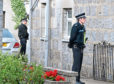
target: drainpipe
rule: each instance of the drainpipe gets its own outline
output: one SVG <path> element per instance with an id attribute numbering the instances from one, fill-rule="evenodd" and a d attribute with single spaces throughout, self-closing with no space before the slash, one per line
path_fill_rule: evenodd
<path id="1" fill-rule="evenodd" d="M 45 46 L 46 44 L 45 49 L 45 67 L 49 66 L 48 65 L 48 58 L 50 54 L 50 46 L 49 45 L 50 41 L 49 43 L 50 39 L 49 40 L 50 34 L 49 30 L 50 26 L 50 0 L 46 0 L 46 30 L 45 33 L 46 35 L 45 44 L 46 42 Z"/>
<path id="2" fill-rule="evenodd" d="M 28 0 L 30 1 L 30 6 L 29 4 L 30 9 L 29 14 L 29 26 L 28 30 L 29 34 L 29 38 L 28 45 L 29 43 L 28 47 L 29 45 L 28 58 L 28 63 L 30 64 L 31 59 L 30 61 L 31 57 L 31 31 L 32 25 L 31 27 L 32 20 L 31 22 L 32 18 L 32 9 L 31 11 L 32 5 L 32 0 Z"/>

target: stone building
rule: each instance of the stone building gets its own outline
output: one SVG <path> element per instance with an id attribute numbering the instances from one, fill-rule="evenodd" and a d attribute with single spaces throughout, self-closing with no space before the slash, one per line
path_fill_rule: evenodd
<path id="1" fill-rule="evenodd" d="M 31 32 L 30 36 L 31 54 L 31 62 L 35 62 L 34 61 L 38 64 L 41 64 L 46 65 L 52 67 L 58 68 L 66 70 L 71 70 L 72 64 L 73 63 L 72 50 L 67 47 L 69 38 L 70 32 L 72 26 L 76 21 L 75 17 L 74 16 L 80 13 L 85 12 L 87 17 L 86 27 L 88 40 L 86 45 L 86 49 L 84 51 L 84 57 L 83 62 L 82 75 L 89 77 L 93 77 L 93 45 L 104 40 L 105 40 L 111 43 L 112 44 L 114 44 L 114 0 L 49 0 L 49 6 L 46 1 L 48 0 L 39 0 L 38 5 L 30 12 L 32 12 L 31 15 L 31 25 L 30 32 Z M 35 4 L 37 0 L 31 0 L 31 7 Z M 48 20 L 48 24 L 47 22 Z"/>
<path id="2" fill-rule="evenodd" d="M 1 51 L 2 43 L 2 34 L 3 22 L 3 0 L 0 0 L 0 49 Z"/>

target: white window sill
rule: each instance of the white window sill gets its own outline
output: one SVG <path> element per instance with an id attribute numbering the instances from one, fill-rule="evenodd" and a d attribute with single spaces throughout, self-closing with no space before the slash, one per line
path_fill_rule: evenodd
<path id="1" fill-rule="evenodd" d="M 39 2 L 43 3 L 46 3 L 46 0 L 42 0 Z"/>
<path id="2" fill-rule="evenodd" d="M 66 37 L 62 39 L 62 42 L 68 43 L 69 41 L 69 37 Z M 43 41 L 47 41 L 46 37 L 41 37 L 40 40 Z"/>
<path id="3" fill-rule="evenodd" d="M 63 39 L 62 42 L 67 43 L 69 42 L 69 40 Z"/>
<path id="4" fill-rule="evenodd" d="M 62 40 L 62 42 L 68 43 L 69 41 L 70 36 L 69 38 L 69 36 L 65 36 Z"/>
<path id="5" fill-rule="evenodd" d="M 42 41 L 46 41 L 46 37 L 41 37 L 40 40 Z"/>

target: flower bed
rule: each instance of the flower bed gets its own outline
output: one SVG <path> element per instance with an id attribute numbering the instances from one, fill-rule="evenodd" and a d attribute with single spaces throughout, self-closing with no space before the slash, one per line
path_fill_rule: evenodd
<path id="1" fill-rule="evenodd" d="M 32 64 L 32 66 L 26 63 L 24 63 L 25 61 L 23 63 L 23 58 L 21 57 L 19 58 L 15 56 L 6 54 L 1 54 L 0 52 L 0 84 L 19 84 L 17 83 L 24 84 L 74 84 L 73 80 L 75 80 L 75 78 L 77 75 L 77 73 L 76 72 L 68 71 L 57 69 L 55 69 L 47 67 L 43 68 L 41 65 L 37 66 L 35 65 L 37 64 Z M 45 79 L 45 83 L 44 81 Z"/>
<path id="2" fill-rule="evenodd" d="M 67 70 L 56 69 L 57 70 L 57 74 L 65 78 L 65 81 L 58 81 L 53 81 L 46 79 L 44 84 L 54 84 L 58 84 L 58 82 L 60 83 L 59 84 L 63 83 L 61 84 L 75 84 L 76 80 L 76 76 L 79 74 L 76 72 L 75 72 Z M 49 67 L 44 67 L 43 69 L 45 72 L 50 71 L 54 71 L 55 69 L 55 68 Z M 49 82 L 50 82 L 51 83 L 49 83 Z"/>
<path id="3" fill-rule="evenodd" d="M 44 73 L 41 65 L 38 66 L 34 65 L 26 65 L 23 70 L 25 74 L 24 76 L 24 80 L 26 83 L 24 84 L 43 84 L 44 83 L 44 79 L 42 77 L 43 73 Z"/>
<path id="4" fill-rule="evenodd" d="M 70 84 L 70 82 L 66 82 L 64 77 L 60 75 L 58 75 L 58 71 L 55 69 L 56 70 L 51 71 L 53 70 L 49 71 L 46 71 L 43 76 L 43 77 L 45 80 L 44 84 Z"/>
<path id="5" fill-rule="evenodd" d="M 65 81 L 65 78 L 57 74 L 57 70 L 53 70 L 55 71 L 49 71 L 45 72 L 44 76 L 42 77 L 45 79 L 55 81 Z"/>

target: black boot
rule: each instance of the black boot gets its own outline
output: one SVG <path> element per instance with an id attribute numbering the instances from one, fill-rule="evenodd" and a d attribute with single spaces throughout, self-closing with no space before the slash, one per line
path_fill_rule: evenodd
<path id="1" fill-rule="evenodd" d="M 85 82 L 79 81 L 80 84 L 85 84 Z"/>
<path id="2" fill-rule="evenodd" d="M 86 84 L 84 82 L 80 81 L 76 81 L 76 84 Z"/>

